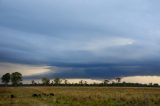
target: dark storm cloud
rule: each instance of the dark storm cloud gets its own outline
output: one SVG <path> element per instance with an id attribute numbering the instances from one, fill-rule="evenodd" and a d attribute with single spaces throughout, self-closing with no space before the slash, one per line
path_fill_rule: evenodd
<path id="1" fill-rule="evenodd" d="M 71 67 L 62 66 L 60 67 L 55 71 L 56 70 L 52 70 L 52 67 L 50 67 L 50 71 L 42 74 L 37 75 L 33 75 L 25 77 L 25 79 L 41 79 L 43 77 L 47 77 L 51 79 L 58 77 L 63 78 L 79 78 L 100 79 L 111 79 L 119 76 L 120 77 L 132 76 L 143 75 L 141 76 L 148 75 L 160 75 L 160 73 L 156 70 L 160 70 L 160 66 L 156 65 L 152 65 L 150 66 L 139 64 L 141 65 L 125 64 L 121 65 L 111 64 L 107 65 L 102 64 L 98 65 L 99 64 L 92 65 L 94 64 L 86 65 L 73 65 L 73 64 L 69 66 Z"/>
<path id="2" fill-rule="evenodd" d="M 25 1 L 17 0 L 12 1 L 10 0 L 1 0 L 0 3 L 0 63 L 7 62 L 17 64 L 24 64 L 48 66 L 52 67 L 57 66 L 58 68 L 55 74 L 51 67 L 49 72 L 43 75 L 66 77 L 85 77 L 98 78 L 133 75 L 155 75 L 159 74 L 160 46 L 159 48 L 160 40 L 159 33 L 160 24 L 159 5 L 158 7 L 159 1 L 141 0 L 121 0 L 123 1 L 111 0 L 102 1 L 96 0 L 92 1 L 84 0 L 77 1 L 71 0 L 65 1 L 53 0 L 55 1 L 49 0 L 44 1 L 42 0 L 29 0 Z"/>

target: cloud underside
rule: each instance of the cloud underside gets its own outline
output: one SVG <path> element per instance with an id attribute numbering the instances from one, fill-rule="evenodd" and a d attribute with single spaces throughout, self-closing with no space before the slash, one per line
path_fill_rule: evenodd
<path id="1" fill-rule="evenodd" d="M 0 3 L 0 63 L 0 75 L 5 72 L 1 70 L 9 71 L 11 72 L 17 70 L 22 72 L 25 74 L 35 78 L 43 76 L 53 77 L 82 78 L 109 78 L 119 76 L 146 75 L 159 75 L 160 49 L 159 45 L 160 39 L 159 32 L 160 18 L 159 11 L 160 9 L 158 5 L 159 1 L 154 2 L 147 0 L 140 0 L 130 1 L 126 0 L 118 1 L 114 0 L 98 1 L 90 1 L 82 0 L 78 1 L 70 0 L 61 2 L 57 0 L 53 1 L 48 0 L 46 1 L 41 0 L 37 1 L 27 0 L 29 1 L 21 1 L 17 0 L 11 1 L 1 0 Z M 15 70 L 8 69 L 8 65 L 14 68 Z"/>
<path id="2" fill-rule="evenodd" d="M 58 77 L 63 78 L 78 78 L 97 79 L 111 79 L 117 77 L 135 76 L 142 75 L 142 76 L 146 75 L 160 75 L 156 70 L 160 68 L 159 66 L 154 65 L 154 69 L 153 66 L 145 66 L 147 65 L 141 66 L 143 65 L 137 66 L 124 64 L 123 65 L 117 64 L 93 64 L 61 64 L 56 66 L 34 65 L 30 65 L 6 63 L 0 63 L 1 76 L 7 72 L 11 73 L 16 71 L 22 73 L 24 77 L 24 79 L 40 79 L 44 77 L 47 77 L 51 79 Z M 144 70 L 146 71 L 143 71 Z"/>

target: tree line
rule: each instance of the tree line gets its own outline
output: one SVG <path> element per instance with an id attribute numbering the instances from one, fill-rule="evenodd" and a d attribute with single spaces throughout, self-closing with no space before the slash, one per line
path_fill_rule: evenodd
<path id="1" fill-rule="evenodd" d="M 104 79 L 106 80 L 104 80 L 100 83 L 95 83 L 89 84 L 87 81 L 81 80 L 77 83 L 70 83 L 67 79 L 61 80 L 63 79 L 57 78 L 55 78 L 55 79 L 51 81 L 51 80 L 45 77 L 41 79 L 41 83 L 38 82 L 38 83 L 34 80 L 31 81 L 31 84 L 23 84 L 22 81 L 23 77 L 21 73 L 17 72 L 13 72 L 15 73 L 8 73 L 4 74 L 1 78 L 1 82 L 5 85 L 2 85 L 2 86 L 6 85 L 4 86 L 9 86 L 10 83 L 10 86 L 110 86 L 127 87 L 159 87 L 159 84 L 155 83 L 156 84 L 151 83 L 147 84 L 135 83 L 131 83 L 121 82 L 122 78 L 118 77 L 113 80 Z M 63 81 L 63 84 L 62 82 Z"/>
<path id="2" fill-rule="evenodd" d="M 5 83 L 3 84 L 8 85 L 11 81 L 12 85 L 16 85 L 14 86 L 22 84 L 21 80 L 22 82 L 22 74 L 18 72 L 13 72 L 15 73 L 10 73 L 12 74 L 8 73 L 4 74 L 1 79 L 2 83 Z"/>

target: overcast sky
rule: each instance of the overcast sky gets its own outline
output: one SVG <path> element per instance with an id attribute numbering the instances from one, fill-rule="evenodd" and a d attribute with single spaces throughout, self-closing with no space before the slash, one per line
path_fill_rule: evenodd
<path id="1" fill-rule="evenodd" d="M 122 76 L 147 75 L 160 75 L 160 11 L 159 0 L 86 0 L 0 0 L 0 75 L 6 72 L 10 72 L 19 71 L 28 76 L 28 78 L 39 78 L 43 76 L 52 78 L 56 77 L 69 78 L 110 78 Z"/>

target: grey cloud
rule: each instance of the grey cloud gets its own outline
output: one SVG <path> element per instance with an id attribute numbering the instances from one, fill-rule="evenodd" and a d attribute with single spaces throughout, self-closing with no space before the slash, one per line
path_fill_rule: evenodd
<path id="1" fill-rule="evenodd" d="M 108 0 L 104 1 L 100 0 L 90 1 L 84 0 L 76 1 L 72 0 L 66 1 L 53 0 L 55 1 L 47 0 L 46 1 L 40 0 L 31 1 L 33 0 L 23 1 L 17 0 L 11 1 L 1 0 L 0 5 L 0 62 L 5 62 L 29 64 L 40 64 L 52 66 L 63 64 L 68 64 L 67 69 L 72 63 L 81 64 L 81 68 L 75 68 L 73 64 L 71 67 L 78 71 L 69 70 L 67 71 L 59 71 L 58 75 L 63 76 L 67 75 L 81 77 L 83 76 L 96 77 L 96 75 L 103 77 L 106 75 L 112 76 L 141 74 L 158 74 L 159 67 L 154 65 L 149 67 L 142 64 L 148 63 L 152 64 L 160 60 L 159 54 L 160 50 L 159 43 L 160 39 L 159 34 L 159 18 L 160 20 L 158 1 L 142 0 L 124 0 L 120 1 L 114 0 Z M 136 63 L 142 68 L 135 69 L 132 67 L 119 69 L 114 66 L 111 68 L 107 68 L 111 66 L 100 67 L 102 64 L 119 64 L 120 67 L 122 63 Z M 92 66 L 88 68 L 84 67 L 87 64 L 92 64 Z M 95 68 L 94 65 L 99 65 L 99 68 Z M 141 73 L 135 70 L 143 70 Z M 136 71 L 129 71 L 134 70 Z"/>

